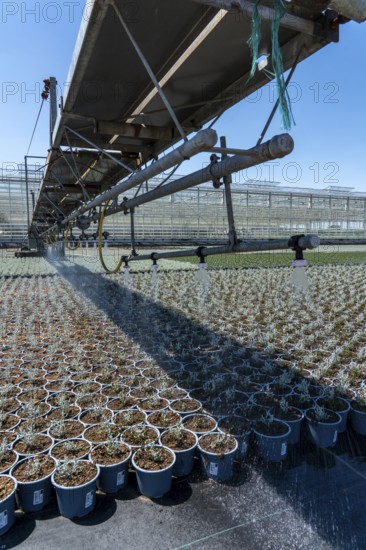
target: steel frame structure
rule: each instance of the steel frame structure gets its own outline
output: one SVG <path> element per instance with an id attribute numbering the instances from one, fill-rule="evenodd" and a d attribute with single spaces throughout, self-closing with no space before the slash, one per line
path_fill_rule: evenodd
<path id="1" fill-rule="evenodd" d="M 103 210 L 103 217 L 122 211 L 131 217 L 131 239 L 133 247 L 135 229 L 134 214 L 136 207 L 212 180 L 216 188 L 224 184 L 229 232 L 229 245 L 233 251 L 238 244 L 231 195 L 230 175 L 244 168 L 287 155 L 292 151 L 293 143 L 289 135 L 276 136 L 267 142 L 261 143 L 273 116 L 273 111 L 256 145 L 248 150 L 228 149 L 224 138 L 216 149 L 217 135 L 211 127 L 224 111 L 268 82 L 268 76 L 271 72 L 271 22 L 274 16 L 273 2 L 265 0 L 259 8 L 263 21 L 261 51 L 267 56 L 268 71 L 257 70 L 254 78 L 249 78 L 252 62 L 248 45 L 254 1 L 235 0 L 152 0 L 148 3 L 138 0 L 136 4 L 141 11 L 140 20 L 130 20 L 126 0 L 94 0 L 91 4 L 90 19 L 82 25 L 70 71 L 70 88 L 61 102 L 61 110 L 55 122 L 55 100 L 52 96 L 52 145 L 41 190 L 33 216 L 32 229 L 41 237 L 51 232 L 63 232 L 70 222 L 85 230 L 91 222 L 99 219 L 103 205 L 112 200 L 111 205 Z M 293 0 L 282 20 L 278 38 L 285 70 L 292 68 L 289 79 L 297 64 L 329 43 L 338 41 L 339 17 L 329 7 L 329 1 L 309 2 Z M 207 168 L 173 181 L 165 182 L 150 191 L 139 193 L 144 182 L 168 169 L 177 170 L 180 164 L 201 151 L 212 152 L 211 163 Z M 124 52 L 124 70 L 120 75 L 118 59 L 104 63 L 111 37 Z M 204 98 L 195 74 L 204 68 L 214 85 Z M 129 98 L 111 96 L 111 87 L 125 83 L 130 78 L 132 82 Z M 101 97 L 90 100 L 86 95 L 87 86 L 92 80 L 102 87 Z M 137 187 L 136 195 L 118 202 L 120 195 Z M 177 143 L 177 148 L 162 157 L 159 156 Z M 201 129 L 205 124 L 213 120 L 208 129 Z M 221 64 L 221 71 L 217 70 L 216 63 Z M 240 50 L 243 46 L 245 50 L 244 57 Z M 229 55 L 232 63 L 226 64 Z M 221 152 L 221 161 L 216 152 Z"/>

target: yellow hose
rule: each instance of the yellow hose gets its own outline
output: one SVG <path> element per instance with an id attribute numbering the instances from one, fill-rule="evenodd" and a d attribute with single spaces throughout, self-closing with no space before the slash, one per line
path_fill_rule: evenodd
<path id="1" fill-rule="evenodd" d="M 103 224 L 106 211 L 111 200 L 108 200 L 105 204 L 100 216 L 98 228 L 98 253 L 100 261 L 105 271 L 110 274 L 114 274 L 119 271 L 123 263 L 123 259 L 121 258 L 114 269 L 110 270 L 106 265 L 103 258 L 103 239 L 102 241 L 103 235 Z"/>
<path id="2" fill-rule="evenodd" d="M 64 239 L 64 243 L 67 249 L 70 250 L 76 250 L 80 247 L 80 243 L 81 242 L 77 241 L 75 246 L 70 246 L 67 239 L 71 228 L 71 223 L 69 223 L 66 230 Z"/>

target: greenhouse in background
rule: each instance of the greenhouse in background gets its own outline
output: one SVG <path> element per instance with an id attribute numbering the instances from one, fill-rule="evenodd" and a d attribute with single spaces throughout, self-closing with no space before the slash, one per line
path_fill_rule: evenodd
<path id="1" fill-rule="evenodd" d="M 366 239 L 366 193 L 356 192 L 350 187 L 331 186 L 321 189 L 286 187 L 275 182 L 249 180 L 232 184 L 232 200 L 238 238 L 283 238 L 295 233 L 318 233 L 322 238 Z M 211 185 L 206 184 L 160 199 L 153 203 L 141 205 L 135 212 L 135 227 L 136 239 L 141 242 L 160 244 L 177 244 L 191 241 L 208 243 L 216 241 L 224 241 L 227 237 L 227 213 L 224 189 L 216 189 Z M 28 165 L 29 201 L 27 205 L 26 194 L 26 173 L 24 165 L 19 165 L 17 169 L 3 169 L 0 175 L 0 244 L 21 244 L 27 236 L 27 207 L 30 219 L 39 193 L 43 168 L 39 165 Z M 130 222 L 122 213 L 105 220 L 104 228 L 109 234 L 109 244 L 130 243 Z M 164 178 L 153 178 L 144 184 L 147 191 L 159 186 Z M 93 225 L 85 234 L 93 241 Z M 135 194 L 132 190 L 124 195 L 129 198 Z M 180 178 L 177 174 L 171 181 Z"/>

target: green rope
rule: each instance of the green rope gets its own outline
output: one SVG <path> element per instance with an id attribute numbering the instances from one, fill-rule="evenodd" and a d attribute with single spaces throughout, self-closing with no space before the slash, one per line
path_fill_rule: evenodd
<path id="1" fill-rule="evenodd" d="M 271 24 L 272 53 L 271 51 L 273 71 L 263 70 L 271 79 L 275 79 L 278 92 L 278 98 L 282 127 L 286 130 L 290 130 L 292 123 L 295 124 L 291 108 L 290 100 L 283 75 L 284 71 L 280 44 L 279 43 L 279 32 L 281 20 L 287 11 L 283 0 L 273 0 L 275 14 Z M 248 44 L 251 50 L 252 58 L 252 63 L 249 80 L 253 77 L 257 68 L 257 63 L 259 56 L 259 48 L 261 37 L 261 18 L 258 7 L 261 0 L 256 0 L 253 10 L 251 29 L 251 35 L 248 40 Z"/>
<path id="2" fill-rule="evenodd" d="M 259 56 L 259 46 L 261 38 L 261 17 L 259 12 L 258 7 L 260 0 L 256 0 L 253 11 L 251 29 L 251 35 L 248 40 L 248 44 L 251 50 L 252 58 L 252 65 L 249 78 L 253 77 L 255 73 L 257 65 L 257 61 Z"/>
<path id="3" fill-rule="evenodd" d="M 275 15 L 271 23 L 272 45 L 272 64 L 278 92 L 279 107 L 280 109 L 282 125 L 285 130 L 291 130 L 291 124 L 295 122 L 292 114 L 291 105 L 286 86 L 284 76 L 284 71 L 280 44 L 279 43 L 279 32 L 281 20 L 287 12 L 287 10 L 282 0 L 273 0 Z"/>

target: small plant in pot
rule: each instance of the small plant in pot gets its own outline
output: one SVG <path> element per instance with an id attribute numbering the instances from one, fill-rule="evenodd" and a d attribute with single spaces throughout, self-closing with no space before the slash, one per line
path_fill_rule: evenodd
<path id="1" fill-rule="evenodd" d="M 148 412 L 153 412 L 157 410 L 162 410 L 168 407 L 169 405 L 169 401 L 165 399 L 161 398 L 157 395 L 150 398 L 141 400 L 138 405 L 139 408 L 144 411 L 150 413 Z"/>
<path id="2" fill-rule="evenodd" d="M 155 428 L 149 426 L 143 425 L 138 425 L 127 429 L 122 433 L 123 442 L 127 443 L 132 449 L 156 443 L 159 437 L 159 431 Z"/>
<path id="3" fill-rule="evenodd" d="M 49 452 L 50 456 L 52 456 L 58 461 L 67 461 L 81 459 L 87 457 L 91 449 L 91 443 L 85 439 L 77 438 L 72 439 L 62 440 L 54 445 Z"/>
<path id="4" fill-rule="evenodd" d="M 307 393 L 297 393 L 299 394 L 295 394 L 288 396 L 287 400 L 290 406 L 297 408 L 303 411 L 304 412 L 308 409 L 313 407 L 314 405 L 314 399 Z"/>
<path id="5" fill-rule="evenodd" d="M 27 456 L 39 454 L 47 452 L 53 444 L 54 442 L 53 438 L 49 435 L 39 433 L 32 429 L 32 425 L 30 425 L 29 429 L 20 432 L 20 436 L 13 445 L 13 449 L 18 453 L 21 458 Z"/>
<path id="6" fill-rule="evenodd" d="M 96 497 L 97 479 L 99 475 L 99 466 L 87 460 L 78 460 L 59 463 L 56 470 L 53 474 L 51 480 L 56 492 L 58 506 L 60 514 L 67 518 L 82 517 L 91 512 L 94 508 Z"/>
<path id="7" fill-rule="evenodd" d="M 304 414 L 301 410 L 294 407 L 289 406 L 288 401 L 283 397 L 274 409 L 273 414 L 275 419 L 285 422 L 290 426 L 291 430 L 288 439 L 287 444 L 296 444 L 300 441 L 301 425 L 304 418 Z"/>
<path id="8" fill-rule="evenodd" d="M 126 410 L 130 408 L 133 408 L 138 402 L 139 401 L 135 398 L 130 396 L 122 396 L 111 399 L 108 403 L 108 408 L 114 412 L 115 411 L 121 411 Z"/>
<path id="9" fill-rule="evenodd" d="M 16 480 L 12 477 L 8 475 L 0 475 L 0 536 L 7 532 L 11 528 L 14 523 L 15 519 L 15 493 L 17 485 Z"/>
<path id="10" fill-rule="evenodd" d="M 0 474 L 6 474 L 17 461 L 18 459 L 18 453 L 14 450 L 10 448 L 10 444 L 7 439 L 3 439 L 0 443 Z"/>
<path id="11" fill-rule="evenodd" d="M 10 475 L 14 477 L 17 481 L 17 500 L 21 509 L 26 512 L 34 512 L 40 510 L 49 503 L 52 491 L 51 478 L 56 466 L 56 460 L 52 457 L 48 455 L 36 455 L 24 459 L 18 462 L 10 471 Z"/>
<path id="12" fill-rule="evenodd" d="M 356 398 L 351 402 L 351 422 L 353 430 L 357 433 L 361 435 L 366 435 L 366 386 L 363 384 L 357 394 Z"/>
<path id="13" fill-rule="evenodd" d="M 184 428 L 180 425 L 165 431 L 161 434 L 160 443 L 164 446 L 174 451 L 176 457 L 176 461 L 173 468 L 173 475 L 180 477 L 189 475 L 193 469 L 195 449 L 196 449 L 198 441 L 197 435 L 193 432 Z"/>
<path id="14" fill-rule="evenodd" d="M 170 490 L 172 478 L 173 469 L 176 458 L 174 452 L 164 446 L 156 445 L 141 447 L 132 455 L 132 464 L 136 472 L 137 481 L 140 492 L 145 496 L 152 498 L 160 498 Z"/>
<path id="15" fill-rule="evenodd" d="M 188 415 L 183 418 L 183 423 L 184 427 L 192 431 L 198 435 L 202 435 L 209 432 L 213 431 L 217 428 L 217 424 L 216 420 L 212 417 L 208 415 L 202 414 L 191 414 L 193 415 Z"/>
<path id="16" fill-rule="evenodd" d="M 107 493 L 113 493 L 123 488 L 127 485 L 129 460 L 131 456 L 131 448 L 120 440 L 116 440 L 101 444 L 95 447 L 94 450 L 90 453 L 89 458 L 93 463 L 98 464 L 100 470 L 100 474 L 97 483 L 98 487 L 103 491 Z"/>
<path id="17" fill-rule="evenodd" d="M 338 429 L 342 421 L 340 414 L 334 411 L 322 407 L 315 403 L 314 407 L 306 411 L 305 415 L 310 441 L 319 447 L 326 448 L 334 445 L 337 441 Z"/>
<path id="18" fill-rule="evenodd" d="M 202 404 L 198 400 L 190 398 L 179 399 L 174 401 L 170 404 L 170 408 L 172 411 L 180 413 L 182 415 L 197 413 L 202 409 Z"/>
<path id="19" fill-rule="evenodd" d="M 164 410 L 160 411 L 156 411 L 150 414 L 147 419 L 148 424 L 162 431 L 169 428 L 176 426 L 181 422 L 181 417 L 179 413 L 168 410 Z"/>
<path id="20" fill-rule="evenodd" d="M 113 419 L 114 423 L 122 429 L 126 429 L 135 425 L 144 423 L 148 415 L 143 411 L 136 409 L 131 409 L 129 410 L 123 410 L 116 413 Z"/>
<path id="21" fill-rule="evenodd" d="M 111 441 L 120 434 L 120 428 L 114 424 L 109 422 L 104 422 L 104 423 L 92 425 L 87 427 L 83 433 L 83 437 L 88 441 L 94 444 L 96 444 Z"/>
<path id="22" fill-rule="evenodd" d="M 148 385 L 145 385 L 141 386 L 135 387 L 130 390 L 130 396 L 136 398 L 141 399 L 145 399 L 150 398 L 156 396 L 158 396 L 158 389 L 155 388 Z"/>
<path id="23" fill-rule="evenodd" d="M 84 430 L 85 426 L 81 421 L 77 420 L 61 420 L 57 422 L 54 422 L 48 431 L 49 435 L 53 437 L 57 441 L 70 438 L 75 438 L 80 437 Z"/>
<path id="24" fill-rule="evenodd" d="M 342 433 L 346 430 L 347 424 L 347 420 L 348 414 L 351 408 L 349 401 L 341 397 L 335 395 L 334 388 L 326 388 L 325 392 L 323 397 L 318 398 L 316 402 L 319 406 L 337 412 L 341 416 L 342 420 L 338 428 L 338 433 Z"/>
<path id="25" fill-rule="evenodd" d="M 285 422 L 276 419 L 268 410 L 266 414 L 261 416 L 258 420 L 253 423 L 253 430 L 257 446 L 260 454 L 264 460 L 276 462 L 283 460 L 286 456 L 287 452 L 287 444 L 291 429 Z"/>
<path id="26" fill-rule="evenodd" d="M 246 456 L 248 449 L 248 441 L 251 431 L 251 424 L 249 420 L 242 416 L 238 415 L 229 415 L 222 418 L 218 421 L 218 427 L 219 431 L 224 433 L 229 434 L 234 436 L 238 443 L 237 455 L 239 458 L 243 458 Z"/>
<path id="27" fill-rule="evenodd" d="M 209 478 L 218 481 L 225 481 L 231 478 L 233 473 L 233 461 L 237 451 L 238 443 L 234 436 L 223 433 L 212 432 L 201 436 L 198 441 L 198 448 L 200 455 L 202 468 L 205 475 Z"/>
<path id="28" fill-rule="evenodd" d="M 173 387 L 163 390 L 159 391 L 159 396 L 165 399 L 167 399 L 171 401 L 185 398 L 188 396 L 188 392 L 185 390 L 179 387 Z"/>
<path id="29" fill-rule="evenodd" d="M 86 425 L 94 425 L 94 424 L 107 422 L 111 420 L 113 415 L 112 411 L 101 406 L 81 412 L 78 419 Z"/>

